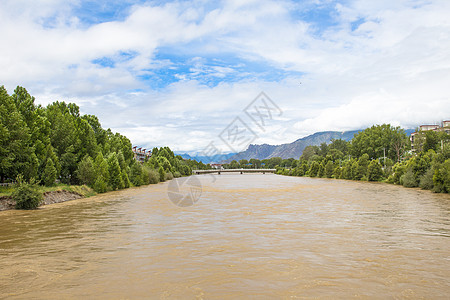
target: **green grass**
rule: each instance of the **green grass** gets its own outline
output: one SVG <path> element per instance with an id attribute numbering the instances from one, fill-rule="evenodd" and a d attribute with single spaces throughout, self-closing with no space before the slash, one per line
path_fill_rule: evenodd
<path id="1" fill-rule="evenodd" d="M 43 193 L 51 191 L 62 191 L 62 190 L 71 192 L 75 192 L 87 198 L 96 195 L 96 194 L 93 189 L 85 185 L 74 185 L 60 184 L 56 184 L 56 185 L 49 187 L 41 186 L 40 185 L 39 190 Z M 0 186 L 0 196 L 11 196 L 11 195 L 14 190 L 14 186 Z"/>
<path id="2" fill-rule="evenodd" d="M 0 186 L 0 197 L 5 196 L 10 196 L 12 193 L 14 189 L 14 187 L 10 186 Z"/>

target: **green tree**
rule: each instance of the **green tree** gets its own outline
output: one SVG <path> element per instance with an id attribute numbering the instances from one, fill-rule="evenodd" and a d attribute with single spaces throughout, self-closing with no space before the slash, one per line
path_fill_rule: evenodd
<path id="1" fill-rule="evenodd" d="M 159 167 L 158 174 L 159 172 L 159 178 L 160 182 L 164 182 L 165 180 L 165 173 L 163 167 Z"/>
<path id="2" fill-rule="evenodd" d="M 322 162 L 321 164 L 320 162 L 319 167 L 317 174 L 317 177 L 321 177 L 320 178 L 324 177 L 325 173 L 325 168 Z"/>
<path id="3" fill-rule="evenodd" d="M 435 171 L 433 177 L 433 184 L 434 186 L 433 191 L 437 192 L 448 193 L 450 192 L 450 159 L 446 159 L 444 163 L 436 165 Z"/>
<path id="4" fill-rule="evenodd" d="M 57 171 L 51 158 L 49 158 L 46 163 L 46 164 L 43 175 L 44 181 L 45 186 L 50 186 L 54 185 L 56 179 L 56 175 Z"/>
<path id="5" fill-rule="evenodd" d="M 420 177 L 419 187 L 426 190 L 432 190 L 434 186 L 433 182 L 433 178 L 434 172 L 433 168 L 429 168 L 425 173 L 425 174 Z"/>
<path id="6" fill-rule="evenodd" d="M 125 171 L 122 171 L 121 174 L 123 186 L 123 188 L 129 188 L 131 185 L 131 183 L 127 174 Z"/>
<path id="7" fill-rule="evenodd" d="M 354 179 L 359 180 L 368 178 L 367 177 L 367 171 L 369 163 L 369 157 L 367 153 L 364 153 L 358 160 L 358 167 L 356 173 L 356 175 Z"/>
<path id="8" fill-rule="evenodd" d="M 334 166 L 333 162 L 331 160 L 327 162 L 325 166 L 325 177 L 330 178 L 333 176 Z"/>
<path id="9" fill-rule="evenodd" d="M 427 152 L 429 150 L 434 150 L 434 151 L 438 150 L 439 146 L 439 140 L 437 132 L 433 131 L 434 130 L 430 130 L 423 133 L 425 134 L 425 138 L 423 146 L 423 152 Z"/>
<path id="10" fill-rule="evenodd" d="M 314 177 L 318 176 L 319 168 L 320 168 L 320 164 L 318 162 L 314 161 L 311 164 L 309 171 L 309 173 L 308 171 L 310 177 Z"/>
<path id="11" fill-rule="evenodd" d="M 93 189 L 98 193 L 103 193 L 108 191 L 108 186 L 104 178 L 105 177 L 97 177 L 93 186 Z"/>
<path id="12" fill-rule="evenodd" d="M 141 164 L 137 162 L 135 162 L 132 164 L 131 171 L 131 177 L 130 181 L 136 186 L 140 186 L 144 184 L 143 179 L 143 168 Z"/>
<path id="13" fill-rule="evenodd" d="M 382 125 L 375 125 L 362 131 L 355 135 L 351 142 L 351 154 L 355 157 L 361 157 L 364 153 L 368 154 L 369 159 L 377 159 L 384 156 L 386 152 L 386 156 L 394 161 L 398 161 L 404 151 L 408 148 L 409 142 L 408 138 L 403 129 L 399 127 L 393 127 L 387 123 Z"/>
<path id="14" fill-rule="evenodd" d="M 369 163 L 367 172 L 368 174 L 367 176 L 369 181 L 378 181 L 382 178 L 383 172 L 382 168 L 380 164 L 377 160 L 373 160 Z"/>
<path id="15" fill-rule="evenodd" d="M 35 172 L 34 168 L 37 168 L 37 161 L 32 144 L 30 131 L 20 112 L 16 107 L 12 99 L 8 94 L 4 86 L 0 86 L 0 143 L 0 178 L 2 181 L 15 178 L 19 174 L 24 174 L 25 179 L 30 179 Z"/>
<path id="16" fill-rule="evenodd" d="M 341 178 L 342 176 L 342 168 L 338 166 L 333 170 L 333 177 L 337 179 Z"/>
<path id="17" fill-rule="evenodd" d="M 117 154 L 114 152 L 108 156 L 108 160 L 109 182 L 109 186 L 114 190 L 123 188 L 124 184 L 122 181 L 122 177 L 119 163 L 117 158 Z"/>
<path id="18" fill-rule="evenodd" d="M 96 178 L 96 171 L 93 159 L 88 155 L 86 155 L 78 165 L 77 172 L 76 171 L 78 178 L 82 184 L 85 184 L 89 186 L 93 186 L 95 182 Z"/>

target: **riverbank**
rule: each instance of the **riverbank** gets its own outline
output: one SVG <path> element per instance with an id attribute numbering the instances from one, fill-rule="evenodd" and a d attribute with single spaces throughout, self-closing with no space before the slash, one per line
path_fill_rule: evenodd
<path id="1" fill-rule="evenodd" d="M 90 188 L 84 185 L 82 186 L 74 186 L 64 185 L 62 186 L 58 186 L 47 188 L 43 188 L 42 192 L 43 200 L 40 206 L 45 205 L 64 202 L 78 199 L 90 197 L 97 194 Z M 0 197 L 0 211 L 15 209 L 16 202 L 12 198 L 10 195 L 4 195 Z"/>

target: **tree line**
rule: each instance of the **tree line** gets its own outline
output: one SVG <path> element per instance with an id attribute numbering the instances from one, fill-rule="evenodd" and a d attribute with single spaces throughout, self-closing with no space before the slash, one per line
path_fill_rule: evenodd
<path id="1" fill-rule="evenodd" d="M 298 160 L 281 160 L 277 173 L 282 175 L 315 177 L 372 181 L 383 181 L 408 187 L 418 187 L 444 193 L 450 192 L 450 135 L 445 132 L 427 131 L 419 133 L 416 137 L 415 147 L 416 151 L 412 152 L 410 141 L 404 130 L 398 127 L 394 127 L 389 124 L 375 125 L 356 134 L 351 141 L 345 141 L 340 139 L 334 140 L 329 144 L 323 143 L 319 146 L 307 146 Z"/>
<path id="2" fill-rule="evenodd" d="M 30 95 L 25 88 L 19 86 L 15 89 L 13 94 L 9 95 L 5 87 L 1 85 L 0 90 L 0 182 L 14 182 L 19 175 L 21 181 L 35 181 L 42 185 L 51 186 L 58 180 L 66 184 L 85 184 L 91 187 L 97 192 L 102 192 L 164 181 L 172 178 L 191 174 L 191 167 L 197 162 L 186 162 L 179 156 L 175 156 L 169 147 L 154 148 L 152 157 L 142 164 L 135 160 L 131 142 L 128 138 L 118 133 L 114 133 L 109 129 L 103 129 L 97 117 L 93 115 L 81 115 L 77 104 L 56 101 L 44 107 L 35 103 L 35 98 Z"/>

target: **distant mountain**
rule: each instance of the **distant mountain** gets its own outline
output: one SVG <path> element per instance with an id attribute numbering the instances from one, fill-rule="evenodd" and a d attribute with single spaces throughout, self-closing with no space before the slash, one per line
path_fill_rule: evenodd
<path id="1" fill-rule="evenodd" d="M 241 152 L 223 161 L 226 162 L 230 162 L 233 160 L 239 160 L 244 159 L 248 160 L 252 158 L 260 160 L 275 157 L 282 157 L 283 159 L 292 158 L 298 159 L 306 147 L 310 145 L 314 145 L 318 146 L 322 143 L 330 143 L 332 139 L 340 139 L 348 141 L 352 139 L 356 133 L 360 132 L 362 130 L 356 130 L 354 131 L 340 132 L 334 131 L 318 132 L 288 144 L 274 145 L 262 144 L 264 145 L 255 145 L 251 144 L 246 151 Z"/>
<path id="2" fill-rule="evenodd" d="M 197 155 L 192 156 L 187 153 L 175 153 L 176 155 L 180 155 L 182 158 L 187 159 L 195 160 L 199 162 L 202 162 L 206 164 L 213 162 L 215 162 L 213 157 Z M 237 154 L 235 153 L 230 153 L 228 154 L 223 154 L 219 157 L 223 160 L 229 159 L 231 157 Z"/>
<path id="3" fill-rule="evenodd" d="M 332 131 L 318 132 L 303 138 L 297 140 L 291 143 L 278 145 L 271 145 L 267 144 L 257 145 L 250 144 L 247 150 L 239 153 L 234 153 L 224 154 L 221 158 L 223 163 L 228 163 L 234 160 L 249 159 L 254 158 L 260 160 L 273 157 L 292 158 L 298 159 L 301 155 L 303 151 L 307 146 L 312 145 L 319 146 L 322 142 L 330 143 L 332 139 L 341 139 L 349 141 L 354 137 L 354 135 L 363 130 L 357 130 L 353 131 L 348 131 L 344 132 Z M 181 156 L 185 159 L 191 159 L 208 164 L 206 163 L 216 162 L 213 157 L 197 155 L 192 156 L 187 153 L 176 153 L 176 154 Z M 413 129 L 405 129 L 405 133 L 409 136 L 416 130 Z"/>

